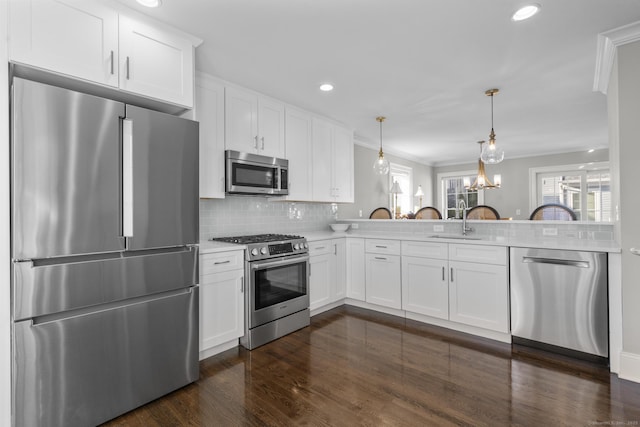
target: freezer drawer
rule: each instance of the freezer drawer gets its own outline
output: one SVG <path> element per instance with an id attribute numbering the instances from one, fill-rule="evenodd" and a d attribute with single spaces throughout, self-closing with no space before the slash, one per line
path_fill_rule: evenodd
<path id="1" fill-rule="evenodd" d="M 152 299 L 133 300 L 124 305 L 115 307 L 103 307 L 100 311 L 81 313 L 65 318 L 41 318 L 42 322 L 23 321 L 14 323 L 13 371 L 14 419 L 16 426 L 82 426 L 97 425 L 198 379 L 198 287 L 187 290 Z"/>
<path id="2" fill-rule="evenodd" d="M 511 325 L 514 342 L 520 338 L 582 353 L 608 358 L 608 309 L 607 286 L 607 255 L 602 253 L 524 248 L 511 248 Z"/>
<path id="3" fill-rule="evenodd" d="M 185 247 L 159 251 L 136 251 L 121 253 L 103 254 L 99 256 L 80 256 L 58 260 L 67 262 L 56 263 L 52 260 L 35 260 L 31 262 L 15 262 L 13 268 L 14 275 L 13 286 L 13 320 L 19 320 L 54 313 L 192 286 L 197 283 L 197 247 Z"/>

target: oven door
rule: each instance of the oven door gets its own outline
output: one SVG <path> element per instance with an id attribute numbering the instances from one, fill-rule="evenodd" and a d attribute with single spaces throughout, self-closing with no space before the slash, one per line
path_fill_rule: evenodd
<path id="1" fill-rule="evenodd" d="M 309 257 L 305 255 L 280 258 L 273 260 L 249 262 L 249 290 L 248 294 L 250 311 L 249 319 L 250 323 L 249 328 L 253 328 L 272 321 L 308 308 L 309 304 L 308 286 L 309 278 Z"/>

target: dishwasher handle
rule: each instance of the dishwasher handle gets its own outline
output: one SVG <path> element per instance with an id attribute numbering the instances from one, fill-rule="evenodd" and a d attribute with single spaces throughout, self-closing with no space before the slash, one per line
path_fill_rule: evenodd
<path id="1" fill-rule="evenodd" d="M 524 256 L 522 260 L 523 263 L 531 263 L 548 264 L 557 265 L 570 266 L 582 268 L 589 268 L 591 264 L 587 261 L 567 260 L 563 259 L 549 258 L 536 257 Z"/>

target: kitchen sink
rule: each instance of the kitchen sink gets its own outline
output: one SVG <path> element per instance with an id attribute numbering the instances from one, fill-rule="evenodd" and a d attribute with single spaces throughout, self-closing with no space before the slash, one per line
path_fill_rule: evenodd
<path id="1" fill-rule="evenodd" d="M 474 237 L 459 235 L 431 235 L 426 237 L 431 238 L 448 239 L 461 240 L 481 240 L 481 238 L 479 237 Z"/>

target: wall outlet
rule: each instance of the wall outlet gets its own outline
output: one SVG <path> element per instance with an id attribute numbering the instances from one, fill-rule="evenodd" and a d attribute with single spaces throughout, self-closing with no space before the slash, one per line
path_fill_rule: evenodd
<path id="1" fill-rule="evenodd" d="M 433 230 L 435 232 L 443 232 L 444 230 L 444 226 L 442 225 L 434 225 Z"/>
<path id="2" fill-rule="evenodd" d="M 521 209 L 516 209 L 516 212 L 515 210 L 516 215 L 519 215 L 517 216 L 521 215 Z"/>
<path id="3" fill-rule="evenodd" d="M 362 210 L 359 210 L 359 217 L 362 218 Z"/>
<path id="4" fill-rule="evenodd" d="M 543 228 L 543 236 L 557 236 L 558 234 L 558 229 L 556 228 Z"/>
<path id="5" fill-rule="evenodd" d="M 352 229 L 357 229 L 359 228 L 359 224 L 355 223 L 352 223 L 351 226 Z"/>

